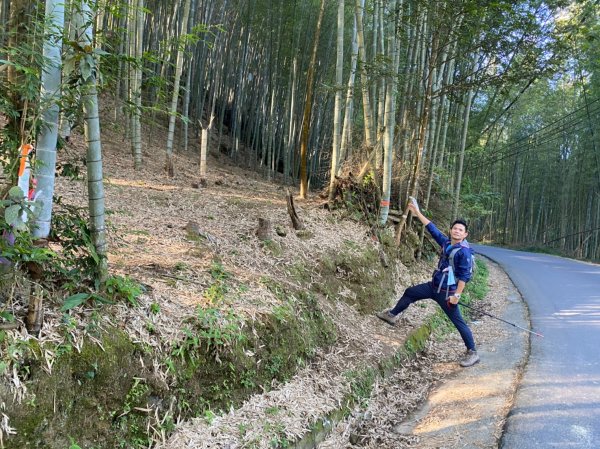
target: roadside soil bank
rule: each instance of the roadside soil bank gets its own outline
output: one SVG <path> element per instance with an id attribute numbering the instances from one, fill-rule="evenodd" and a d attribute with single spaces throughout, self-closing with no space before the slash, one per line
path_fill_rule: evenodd
<path id="1" fill-rule="evenodd" d="M 26 296 L 13 295 L 5 304 L 17 322 L 0 340 L 3 368 L 0 372 L 0 439 L 7 448 L 63 449 L 74 443 L 85 449 L 121 447 L 143 448 L 163 442 L 177 424 L 193 415 L 209 419 L 230 409 L 222 404 L 239 404 L 252 393 L 275 390 L 296 374 L 327 361 L 313 376 L 340 373 L 329 367 L 340 362 L 347 370 L 359 371 L 374 366 L 403 342 L 392 329 L 381 327 L 375 318 L 359 312 L 370 306 L 373 311 L 408 285 L 425 280 L 432 269 L 429 261 L 415 263 L 410 250 L 404 264 L 398 257 L 390 257 L 390 266 L 383 272 L 378 253 L 382 245 L 373 241 L 369 227 L 351 217 L 347 210 L 327 211 L 317 196 L 297 203 L 297 211 L 305 226 L 303 232 L 292 230 L 286 206 L 285 189 L 252 171 L 233 166 L 220 152 L 212 152 L 206 186 L 200 187 L 197 152 L 179 153 L 175 159 L 175 176 L 169 179 L 164 172 L 164 145 L 161 130 L 147 130 L 142 170 L 133 170 L 129 156 L 123 153 L 124 135 L 118 124 L 104 126 L 103 151 L 107 221 L 109 228 L 109 270 L 112 275 L 128 276 L 145 288 L 136 305 L 121 300 L 111 306 L 87 302 L 64 314 L 59 310 L 68 292 L 58 285 L 46 296 L 44 324 L 38 337 L 26 333 L 24 323 L 27 310 Z M 87 201 L 84 137 L 75 133 L 60 154 L 56 193 L 62 204 L 86 209 Z M 265 429 L 264 440 L 292 441 L 304 434 L 305 428 L 282 430 L 279 423 Z M 269 218 L 273 231 L 270 239 L 260 240 L 256 234 L 259 218 Z M 349 389 L 353 378 L 331 376 L 329 381 L 342 391 Z M 336 332 L 315 339 L 315 323 L 322 323 Z M 434 309 L 415 310 L 414 327 L 418 327 Z M 237 341 L 243 340 L 248 345 L 234 355 Z M 314 405 L 328 410 L 328 404 L 318 397 Z M 384 344 L 372 340 L 374 333 L 380 334 Z M 57 206 L 54 213 L 63 214 L 65 210 Z M 399 250 L 388 244 L 390 254 Z"/>

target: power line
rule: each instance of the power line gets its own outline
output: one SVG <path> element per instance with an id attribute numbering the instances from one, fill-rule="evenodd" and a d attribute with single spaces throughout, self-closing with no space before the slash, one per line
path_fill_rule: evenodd
<path id="1" fill-rule="evenodd" d="M 567 129 L 567 125 L 550 133 L 536 137 L 535 142 L 524 142 L 515 147 L 510 147 L 514 150 L 506 153 L 501 157 L 496 157 L 489 161 L 485 161 L 489 164 L 493 164 L 502 160 L 530 151 L 530 150 L 542 147 L 550 143 L 560 139 L 565 139 L 564 133 Z M 586 131 L 587 127 L 584 122 L 585 118 L 575 122 L 569 123 L 570 129 L 568 130 L 570 134 L 574 134 L 578 131 Z M 550 151 L 554 151 L 557 148 L 549 148 Z"/>
<path id="2" fill-rule="evenodd" d="M 510 101 L 508 105 L 503 108 L 499 114 L 479 135 L 482 136 L 493 128 L 494 128 L 498 121 L 506 114 L 525 92 L 534 82 L 543 71 L 542 69 L 539 73 L 534 73 L 534 76 L 528 80 L 527 84 L 521 88 L 517 95 Z M 589 15 L 582 14 L 578 16 L 574 14 L 569 20 L 569 24 L 571 24 L 577 20 L 578 22 L 576 26 L 572 26 L 571 30 L 566 38 L 567 41 L 571 41 L 575 33 L 584 22 L 588 19 Z M 544 70 L 556 56 L 556 50 L 554 50 L 551 55 L 546 61 L 546 63 L 543 67 Z M 600 3 L 600 0 L 594 0 L 594 5 Z M 486 116 L 489 114 L 489 106 Z M 594 101 L 600 100 L 598 99 Z"/>
<path id="3" fill-rule="evenodd" d="M 589 229 L 580 232 L 574 233 L 556 238 L 552 240 L 548 240 L 543 242 L 543 244 L 553 243 L 553 242 L 557 241 L 578 235 L 589 233 L 600 230 L 600 227 L 595 227 L 597 228 Z"/>
<path id="4" fill-rule="evenodd" d="M 512 142 L 505 144 L 505 147 L 516 144 L 522 141 L 525 141 L 535 135 L 549 128 L 551 129 L 556 128 L 558 123 L 563 127 L 570 123 L 562 121 L 569 117 L 581 112 L 585 112 L 586 107 L 585 105 L 569 113 L 565 114 L 559 118 L 552 122 L 534 131 L 527 135 Z M 600 102 L 600 98 L 599 98 L 589 103 L 588 102 L 588 106 Z M 596 108 L 593 112 L 599 111 Z"/>
<path id="5" fill-rule="evenodd" d="M 600 97 L 583 106 L 532 132 L 525 136 L 505 144 L 492 156 L 473 167 L 469 167 L 471 170 L 483 167 L 522 153 L 541 146 L 563 136 L 562 133 L 567 132 L 572 135 L 576 131 L 581 130 L 577 126 L 589 120 L 588 116 L 600 112 Z M 574 117 L 581 112 L 585 113 L 585 117 Z M 594 109 L 590 109 L 590 105 L 599 103 Z M 571 120 L 565 121 L 566 118 Z M 514 151 L 515 147 L 517 151 Z"/>

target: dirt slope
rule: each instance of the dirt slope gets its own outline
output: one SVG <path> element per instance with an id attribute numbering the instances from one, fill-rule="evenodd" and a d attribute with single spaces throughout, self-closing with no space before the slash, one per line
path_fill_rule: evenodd
<path id="1" fill-rule="evenodd" d="M 310 268 L 328 253 L 350 248 L 358 253 L 374 245 L 365 226 L 324 211 L 317 197 L 298 204 L 299 213 L 307 228 L 306 234 L 297 234 L 291 229 L 285 205 L 285 192 L 282 186 L 265 180 L 254 173 L 228 165 L 226 157 L 211 158 L 207 187 L 198 189 L 192 185 L 199 180 L 195 153 L 178 154 L 175 160 L 176 176 L 170 179 L 164 175 L 162 141 L 154 138 L 145 142 L 144 169 L 134 172 L 118 130 L 106 133 L 103 141 L 106 184 L 106 201 L 112 228 L 109 261 L 111 272 L 129 275 L 147 285 L 148 291 L 142 298 L 142 312 L 157 302 L 161 307 L 161 314 L 153 316 L 155 335 L 144 324 L 148 316 L 123 306 L 120 317 L 134 339 L 159 348 L 158 340 L 168 341 L 182 337 L 181 323 L 200 305 L 210 304 L 211 298 L 206 293 L 210 280 L 210 269 L 217 259 L 233 276 L 234 291 L 229 300 L 233 307 L 250 319 L 256 319 L 279 305 L 279 299 L 265 287 L 262 278 L 266 275 L 298 288 L 307 288 L 311 285 L 300 285 L 292 273 L 298 264 Z M 329 352 L 317 354 L 315 360 L 287 383 L 272 385 L 270 391 L 250 397 L 241 408 L 220 416 L 180 423 L 171 437 L 156 435 L 163 448 L 190 448 L 285 447 L 308 431 L 316 418 L 339 408 L 350 387 L 348 372 L 377 365 L 401 346 L 409 335 L 435 311 L 433 304 L 409 308 L 398 327 L 392 328 L 372 317 L 361 315 L 348 301 L 320 298 L 320 303 L 334 319 L 338 332 L 338 342 Z M 458 335 L 451 334 L 447 340 L 431 343 L 423 356 L 403 365 L 391 380 L 377 386 L 367 417 L 361 412 L 360 419 L 343 423 L 321 447 L 464 447 L 460 446 L 418 446 L 425 437 L 433 441 L 444 434 L 424 430 L 428 419 L 434 421 L 441 412 L 434 405 L 421 423 L 422 428 L 393 432 L 406 416 L 427 398 L 433 387 L 448 379 L 462 376 L 455 363 L 463 348 Z M 393 289 L 398 294 L 409 285 L 427 279 L 431 266 L 425 263 L 408 267 L 397 261 Z M 514 372 L 505 374 L 510 381 L 498 395 L 498 407 L 489 407 L 468 419 L 476 420 L 491 413 L 493 436 L 498 434 L 514 384 Z M 485 344 L 506 335 L 506 330 L 487 317 L 474 327 L 476 339 Z M 268 218 L 285 232 L 285 236 L 273 235 L 274 247 L 266 246 L 254 236 L 259 218 Z M 85 204 L 85 182 L 58 181 L 57 192 L 75 203 Z M 486 303 L 491 312 L 501 312 L 508 303 L 506 296 L 492 296 Z M 494 291 L 509 291 L 511 283 L 494 268 Z M 75 138 L 68 149 L 74 161 L 84 152 L 82 138 Z M 449 413 L 462 413 L 463 402 L 457 397 L 458 409 L 445 409 Z M 463 391 L 465 402 L 474 394 L 479 398 L 484 393 Z M 341 288 L 337 292 L 340 298 L 351 293 Z M 483 381 L 482 377 L 474 377 L 473 384 Z M 381 438 L 391 430 L 394 437 Z M 350 446 L 350 435 L 358 445 Z M 190 239 L 190 230 L 199 237 Z"/>

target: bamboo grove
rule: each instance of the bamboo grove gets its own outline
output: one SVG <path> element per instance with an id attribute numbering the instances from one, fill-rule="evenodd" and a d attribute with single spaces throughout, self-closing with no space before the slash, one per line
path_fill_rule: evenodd
<path id="1" fill-rule="evenodd" d="M 64 37 L 72 42 L 76 12 L 84 2 L 93 9 L 94 45 L 98 50 L 102 88 L 106 97 L 114 97 L 114 115 L 124 126 L 131 145 L 131 164 L 142 167 L 144 139 L 155 139 L 156 123 L 168 128 L 165 150 L 166 176 L 173 176 L 173 157 L 190 150 L 192 142 L 201 139 L 200 174 L 205 173 L 207 140 L 236 163 L 277 181 L 301 186 L 302 197 L 309 191 L 335 185 L 336 179 L 350 173 L 378 186 L 381 200 L 376 206 L 381 224 L 387 223 L 390 209 L 403 211 L 395 236 L 401 241 L 407 217 L 405 206 L 409 194 L 419 198 L 423 207 L 446 210 L 446 218 L 464 216 L 472 222 L 475 236 L 508 244 L 537 246 L 550 245 L 582 258 L 600 259 L 600 96 L 598 57 L 599 17 L 593 1 L 481 0 L 432 1 L 420 0 L 107 0 L 94 2 L 66 1 Z M 44 62 L 33 52 L 16 55 L 19 41 L 41 39 L 44 34 L 30 32 L 43 21 L 43 2 L 0 1 L 0 17 L 5 26 L 0 57 L 11 71 L 28 63 L 39 75 Z M 30 42 L 29 49 L 41 48 L 41 43 Z M 63 66 L 63 84 L 69 79 Z M 19 56 L 20 66 L 9 62 Z"/>

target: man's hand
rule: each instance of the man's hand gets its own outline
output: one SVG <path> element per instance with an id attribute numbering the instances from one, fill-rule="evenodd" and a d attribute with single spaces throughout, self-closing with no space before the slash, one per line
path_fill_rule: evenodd
<path id="1" fill-rule="evenodd" d="M 417 200 L 413 197 L 409 197 L 409 201 L 408 208 L 412 213 L 413 215 L 417 216 L 420 211 L 419 206 Z"/>
<path id="2" fill-rule="evenodd" d="M 420 220 L 423 225 L 427 226 L 430 222 L 430 220 L 425 217 L 420 211 L 420 209 L 417 200 L 413 197 L 409 197 L 408 209 L 412 214 L 414 216 Z"/>
<path id="3" fill-rule="evenodd" d="M 453 295 L 448 297 L 447 302 L 448 307 L 452 307 L 456 306 L 459 303 L 460 297 L 458 297 Z"/>

